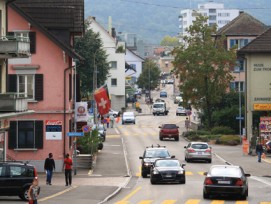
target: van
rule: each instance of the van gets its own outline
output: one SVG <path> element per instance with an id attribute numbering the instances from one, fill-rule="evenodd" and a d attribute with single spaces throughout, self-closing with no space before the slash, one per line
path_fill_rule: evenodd
<path id="1" fill-rule="evenodd" d="M 165 102 L 155 102 L 154 104 L 153 102 L 152 111 L 154 116 L 157 115 L 161 114 L 163 115 L 167 115 L 169 111 Z"/>

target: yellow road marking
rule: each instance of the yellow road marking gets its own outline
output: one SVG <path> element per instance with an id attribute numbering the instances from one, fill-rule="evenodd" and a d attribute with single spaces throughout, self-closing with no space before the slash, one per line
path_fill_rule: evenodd
<path id="1" fill-rule="evenodd" d="M 137 173 L 136 174 L 137 177 L 141 177 L 141 166 L 137 167 L 139 168 L 139 172 Z"/>
<path id="2" fill-rule="evenodd" d="M 125 197 L 120 201 L 114 204 L 125 204 L 129 202 L 127 200 L 133 196 L 135 194 L 142 188 L 140 187 L 137 188 Z"/>
<path id="3" fill-rule="evenodd" d="M 248 201 L 236 201 L 236 204 L 248 204 Z"/>
<path id="4" fill-rule="evenodd" d="M 260 204 L 271 204 L 271 202 L 260 202 Z"/>
<path id="5" fill-rule="evenodd" d="M 116 134 L 114 135 L 108 135 L 105 137 L 110 138 L 119 138 L 121 136 Z"/>
<path id="6" fill-rule="evenodd" d="M 204 172 L 198 172 L 199 175 L 204 175 Z"/>
<path id="7" fill-rule="evenodd" d="M 166 200 L 161 204 L 175 204 L 176 202 L 176 200 Z"/>
<path id="8" fill-rule="evenodd" d="M 193 175 L 193 173 L 191 172 L 187 172 L 186 170 L 185 175 Z"/>
<path id="9" fill-rule="evenodd" d="M 144 200 L 146 201 L 142 201 L 137 204 L 150 204 L 154 201 L 152 200 Z"/>
<path id="10" fill-rule="evenodd" d="M 224 204 L 225 201 L 219 200 L 214 200 L 210 203 L 213 204 Z"/>
<path id="11" fill-rule="evenodd" d="M 52 195 L 44 198 L 38 199 L 38 202 L 42 202 L 52 198 L 56 197 L 72 190 L 78 187 L 79 186 L 72 186 L 74 187 L 70 187 L 62 191 Z"/>
<path id="12" fill-rule="evenodd" d="M 200 200 L 198 199 L 190 199 L 184 204 L 199 204 Z"/>

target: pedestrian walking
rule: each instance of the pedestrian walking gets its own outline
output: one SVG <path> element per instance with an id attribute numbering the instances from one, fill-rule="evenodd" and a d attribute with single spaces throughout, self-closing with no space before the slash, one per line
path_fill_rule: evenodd
<path id="1" fill-rule="evenodd" d="M 261 162 L 261 158 L 263 151 L 263 147 L 260 140 L 258 140 L 258 142 L 256 146 L 256 152 L 258 156 L 258 162 Z"/>
<path id="2" fill-rule="evenodd" d="M 111 116 L 109 117 L 110 119 L 110 123 L 112 129 L 114 126 L 115 119 L 113 115 L 109 115 Z"/>
<path id="3" fill-rule="evenodd" d="M 107 116 L 106 121 L 107 128 L 109 128 L 110 120 L 109 116 Z"/>
<path id="4" fill-rule="evenodd" d="M 46 174 L 46 184 L 48 185 L 52 185 L 51 180 L 52 182 L 53 170 L 55 170 L 55 162 L 53 158 L 53 154 L 51 153 L 50 152 L 48 158 L 46 158 L 44 163 L 44 167 Z"/>
<path id="5" fill-rule="evenodd" d="M 69 154 L 67 153 L 65 157 L 63 165 L 65 172 L 65 178 L 66 186 L 71 185 L 72 183 L 72 163 L 73 165 L 72 159 L 71 159 Z"/>
<path id="6" fill-rule="evenodd" d="M 29 204 L 38 204 L 37 199 L 40 193 L 40 188 L 38 184 L 38 179 L 39 178 L 35 177 L 32 182 L 32 184 L 29 189 L 27 195 L 28 193 L 28 196 Z"/>
<path id="7" fill-rule="evenodd" d="M 185 124 L 186 131 L 188 132 L 190 125 L 190 119 L 189 121 L 188 117 L 186 117 Z"/>

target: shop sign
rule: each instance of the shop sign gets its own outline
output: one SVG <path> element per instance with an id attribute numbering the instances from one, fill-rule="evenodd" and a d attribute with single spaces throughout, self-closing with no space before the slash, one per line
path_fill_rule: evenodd
<path id="1" fill-rule="evenodd" d="M 271 104 L 254 104 L 253 106 L 254 110 L 271 110 Z"/>
<path id="2" fill-rule="evenodd" d="M 46 140 L 62 140 L 62 121 L 58 120 L 46 120 L 45 126 L 46 130 Z"/>
<path id="3" fill-rule="evenodd" d="M 271 134 L 271 117 L 260 117 L 260 125 L 259 123 L 260 136 L 267 140 L 267 138 L 268 140 Z"/>
<path id="4" fill-rule="evenodd" d="M 87 102 L 77 102 L 75 106 L 75 119 L 77 122 L 80 121 L 87 121 L 88 119 L 88 107 Z"/>

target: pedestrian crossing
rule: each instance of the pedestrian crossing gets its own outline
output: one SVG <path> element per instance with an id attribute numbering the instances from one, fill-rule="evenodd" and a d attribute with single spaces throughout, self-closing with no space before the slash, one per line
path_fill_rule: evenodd
<path id="1" fill-rule="evenodd" d="M 161 202 L 159 202 L 161 204 L 204 204 L 202 203 L 207 204 L 225 204 L 228 202 L 225 200 L 213 200 L 195 199 L 189 199 L 185 201 L 181 201 L 169 199 L 170 200 L 165 200 Z M 113 204 L 158 204 L 158 203 L 157 201 L 151 200 L 142 200 L 138 202 L 130 202 L 126 200 L 122 200 Z M 252 202 L 246 201 L 230 201 L 231 204 L 255 204 L 255 201 L 250 201 Z M 261 204 L 271 204 L 271 202 L 267 201 L 262 201 L 258 203 Z"/>

